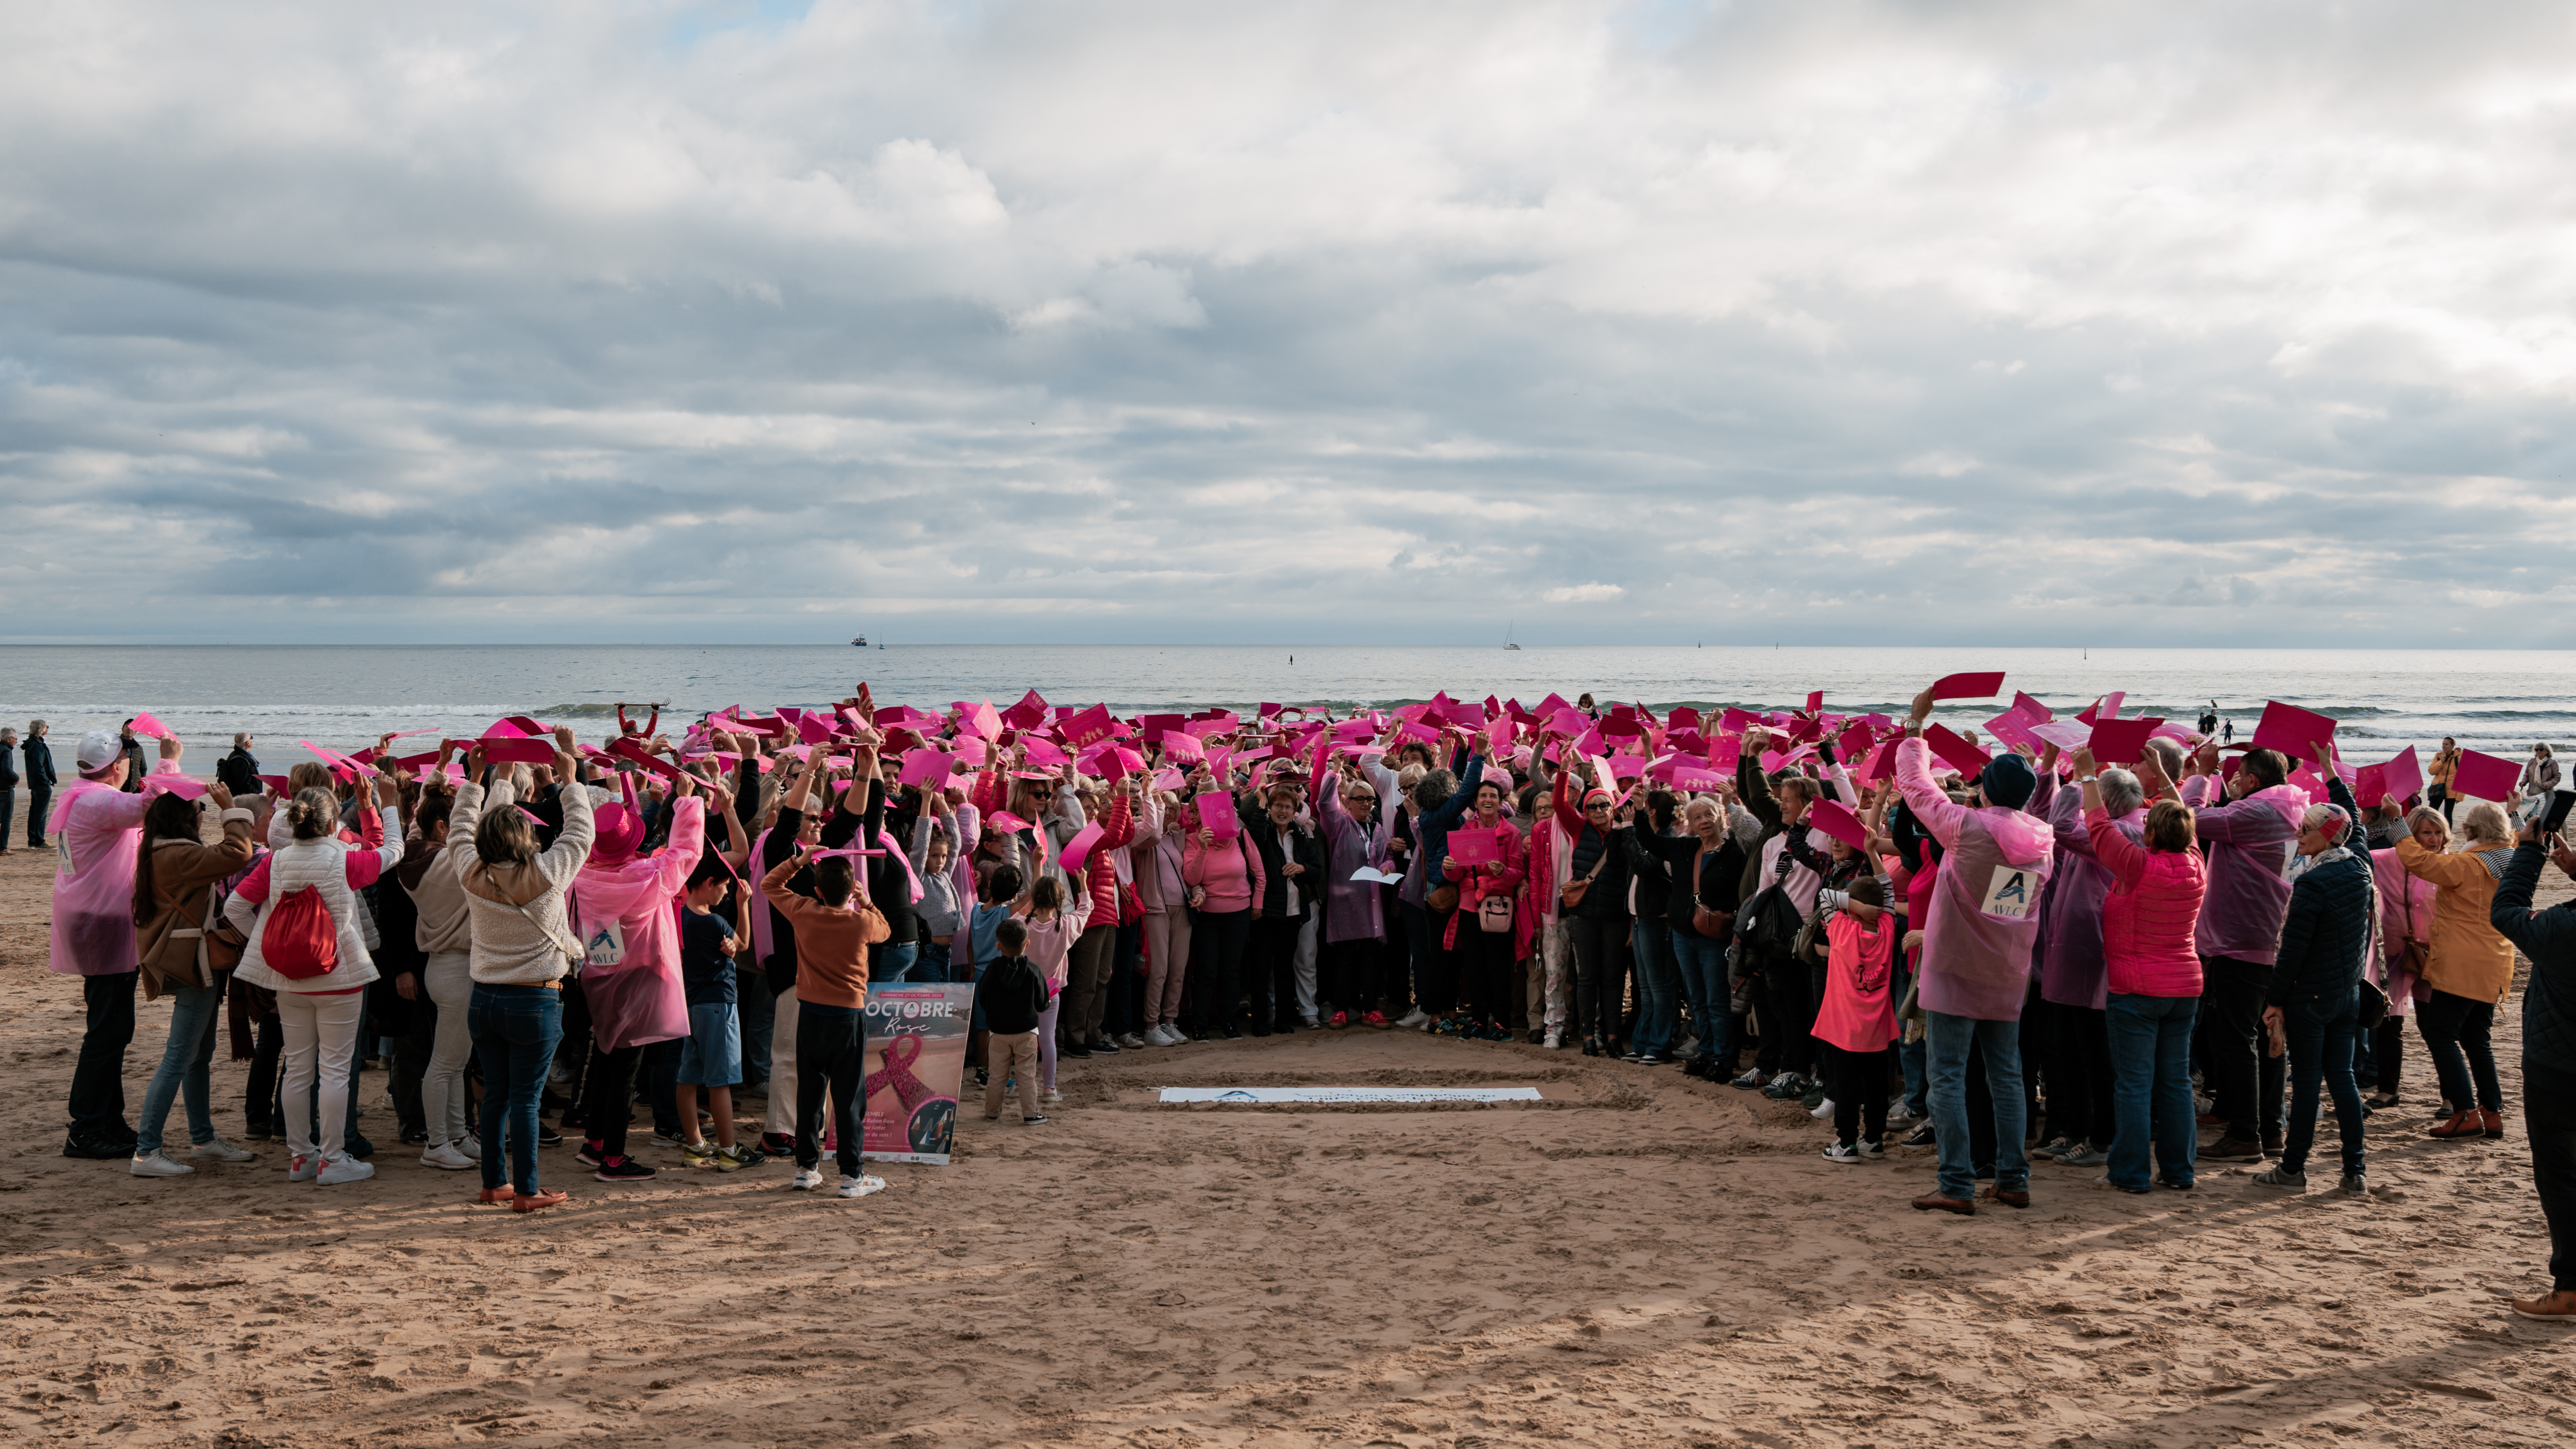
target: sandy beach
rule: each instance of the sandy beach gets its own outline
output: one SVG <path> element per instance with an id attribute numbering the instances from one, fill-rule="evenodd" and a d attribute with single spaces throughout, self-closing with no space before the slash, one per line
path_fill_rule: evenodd
<path id="1" fill-rule="evenodd" d="M 1931 1179 L 1929 1148 L 1854 1167 L 1820 1160 L 1825 1131 L 1799 1110 L 1660 1070 L 1537 1049 L 1354 1031 L 1192 1046 L 1065 1064 L 1063 1109 L 1042 1129 L 966 1116 L 954 1165 L 881 1167 L 891 1190 L 857 1203 L 788 1192 L 781 1165 L 725 1176 L 683 1171 L 671 1150 L 641 1148 L 662 1176 L 625 1188 L 594 1182 L 557 1148 L 544 1168 L 576 1201 L 537 1218 L 474 1206 L 472 1175 L 430 1171 L 399 1145 L 376 1072 L 364 1107 L 380 1176 L 334 1189 L 286 1183 L 280 1143 L 254 1165 L 159 1181 L 60 1155 L 63 1094 L 81 1028 L 78 982 L 44 970 L 50 857 L 0 858 L 0 1052 L 14 1081 L 1 1174 L 0 1439 L 156 1446 L 511 1443 L 996 1445 L 1887 1445 L 2566 1444 L 2576 1432 L 2576 1332 L 2511 1318 L 2501 1300 L 2545 1286 L 2546 1248 L 2517 1113 L 2499 1144 L 2428 1141 L 2433 1075 L 2410 1036 L 2404 1106 L 2372 1119 L 2372 1200 L 2259 1195 L 2243 1168 L 2203 1167 L 2199 1191 L 2132 1197 L 2094 1187 L 2095 1170 L 2038 1165 L 2031 1209 L 1951 1219 L 1906 1208 Z M 1535 1085 L 1543 1103 L 1495 1107 L 1161 1107 L 1156 1087 L 1295 1084 Z M 128 1067 L 129 1111 L 158 1060 L 169 1008 L 147 1003 Z M 243 1069 L 217 1050 L 218 1129 L 238 1136 Z M 2517 995 L 2498 1031 L 2509 1100 L 2519 1103 Z"/>

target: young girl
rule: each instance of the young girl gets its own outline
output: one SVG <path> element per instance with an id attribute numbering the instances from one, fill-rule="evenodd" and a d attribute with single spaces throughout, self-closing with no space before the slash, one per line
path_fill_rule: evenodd
<path id="1" fill-rule="evenodd" d="M 1842 908 L 1825 924 L 1831 951 L 1814 1034 L 1824 1055 L 1837 1139 L 1822 1155 L 1830 1162 L 1851 1163 L 1883 1157 L 1888 1077 L 1897 1029 L 1889 990 L 1895 943 L 1902 923 L 1881 909 L 1887 896 L 1877 878 L 1852 879 L 1847 890 L 1824 892 L 1820 904 Z"/>
<path id="2" fill-rule="evenodd" d="M 1027 935 L 1022 952 L 1050 985 L 1050 997 L 1038 1024 L 1039 1068 L 1043 1089 L 1041 1101 L 1052 1104 L 1062 1101 L 1056 1086 L 1057 1054 L 1055 1036 L 1061 1009 L 1061 991 L 1068 978 L 1070 951 L 1085 929 L 1092 907 L 1088 893 L 1076 893 L 1069 904 L 1060 874 L 1043 874 L 1030 886 L 1028 894 L 1012 909 L 1022 920 Z"/>

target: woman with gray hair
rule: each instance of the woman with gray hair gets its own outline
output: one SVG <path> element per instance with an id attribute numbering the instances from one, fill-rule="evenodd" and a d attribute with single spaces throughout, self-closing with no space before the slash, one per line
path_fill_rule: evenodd
<path id="1" fill-rule="evenodd" d="M 2491 925 L 2491 904 L 2512 849 L 2512 838 L 2501 806 L 2478 800 L 2457 813 L 2458 842 L 2449 853 L 2431 851 L 2411 835 L 2394 846 L 2408 872 L 2437 886 L 2424 979 L 2431 992 L 2416 1017 L 2452 1115 L 2430 1131 L 2440 1139 L 2501 1138 L 2503 1102 L 2490 1042 L 2495 1007 L 2508 989 L 2513 969 L 2514 947 Z"/>
<path id="2" fill-rule="evenodd" d="M 10 827 L 13 822 L 15 797 L 19 776 L 14 759 L 17 750 L 18 736 L 14 727 L 0 727 L 0 858 L 9 854 Z"/>

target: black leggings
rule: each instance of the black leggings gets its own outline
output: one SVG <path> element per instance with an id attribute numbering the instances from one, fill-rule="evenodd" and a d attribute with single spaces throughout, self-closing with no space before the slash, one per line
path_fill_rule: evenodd
<path id="1" fill-rule="evenodd" d="M 1241 1017 L 1243 963 L 1253 918 L 1250 907 L 1230 912 L 1195 912 L 1193 918 L 1190 1005 L 1192 1018 L 1200 1029 L 1223 1029 L 1237 1025 Z"/>
<path id="2" fill-rule="evenodd" d="M 1618 1037 L 1623 1004 L 1616 970 L 1618 938 L 1626 935 L 1626 917 L 1569 915 L 1562 918 L 1576 967 L 1575 1011 L 1572 1030 L 1577 1037 L 1610 1040 Z"/>
<path id="3" fill-rule="evenodd" d="M 1777 1039 L 1777 1070 L 1804 1076 L 1813 1076 L 1816 1064 L 1815 1049 L 1817 1045 L 1811 1033 L 1817 1007 L 1810 993 L 1808 969 L 1785 956 L 1766 961 L 1762 968 L 1764 987 L 1762 1030 L 1766 1044 Z"/>
<path id="4" fill-rule="evenodd" d="M 1896 1058 L 1893 1046 L 1873 1052 L 1852 1052 L 1820 1040 L 1816 1043 L 1824 1064 L 1826 1089 L 1834 1104 L 1837 1139 L 1842 1145 L 1852 1145 L 1856 1139 L 1882 1142 L 1886 1124 L 1890 1072 Z"/>
<path id="5" fill-rule="evenodd" d="M 603 1052 L 594 1042 L 583 1081 L 583 1133 L 589 1142 L 599 1144 L 602 1155 L 612 1158 L 626 1154 L 628 1118 L 633 1114 L 633 1079 L 644 1048 L 639 1045 Z"/>
<path id="6" fill-rule="evenodd" d="M 1299 1016 L 1294 961 L 1302 920 L 1278 917 L 1262 917 L 1250 923 L 1250 965 L 1246 974 L 1250 1003 L 1250 1028 L 1257 1033 L 1292 1030 Z"/>
<path id="7" fill-rule="evenodd" d="M 1471 912 L 1459 916 L 1456 952 L 1468 1011 L 1472 1020 L 1499 1025 L 1506 1020 L 1510 1010 L 1513 951 L 1517 931 L 1487 932 Z"/>

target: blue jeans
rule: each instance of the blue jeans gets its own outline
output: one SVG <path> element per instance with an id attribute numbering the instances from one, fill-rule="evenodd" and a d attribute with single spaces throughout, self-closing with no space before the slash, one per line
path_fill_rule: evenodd
<path id="1" fill-rule="evenodd" d="M 1904 1101 L 1908 1111 L 1917 1118 L 1928 1118 L 1928 1070 L 1926 1064 L 1926 1043 L 1922 1040 L 1903 1040 L 1901 1035 L 1896 1049 L 1904 1085 Z M 1892 1003 L 1901 1003 L 1906 995 L 1913 976 L 1899 951 L 1892 970 L 1889 998 Z"/>
<path id="2" fill-rule="evenodd" d="M 908 980 L 915 965 L 918 948 L 918 942 L 906 942 L 900 945 L 891 945 L 880 942 L 870 946 L 870 978 L 872 982 Z"/>
<path id="3" fill-rule="evenodd" d="M 1668 1053 L 1676 1037 L 1680 991 L 1679 970 L 1672 951 L 1673 936 L 1665 920 L 1640 918 L 1632 924 L 1631 943 L 1636 972 L 1639 1001 L 1638 1016 L 1630 1044 L 1641 1052 Z"/>
<path id="4" fill-rule="evenodd" d="M 1735 1058 L 1723 940 L 1675 930 L 1669 932 L 1669 941 L 1678 965 L 1679 984 L 1690 1008 L 1699 1039 L 1698 1054 L 1702 1060 L 1714 1060 L 1731 1072 Z"/>
<path id="5" fill-rule="evenodd" d="M 502 1154 L 505 1122 L 510 1183 L 520 1195 L 534 1196 L 540 1190 L 537 1166 L 538 1106 L 546 1075 L 562 1037 L 562 1003 L 560 990 L 539 986 L 476 983 L 468 1010 L 468 1027 L 480 1064 L 484 1087 L 480 1120 L 483 1186 L 488 1190 L 504 1186 Z"/>
<path id="6" fill-rule="evenodd" d="M 2150 1143 L 2162 1178 L 2177 1187 L 2193 1184 L 2198 1139 L 2189 1065 L 2198 998 L 2113 994 L 2108 997 L 2106 1027 L 2112 1071 L 2114 1135 L 2108 1154 L 2107 1175 L 2114 1186 L 2137 1192 L 2150 1189 Z"/>
<path id="7" fill-rule="evenodd" d="M 2320 1080 L 2332 1096 L 2342 1137 L 2342 1172 L 2349 1176 L 2364 1172 L 2363 1112 L 2353 1069 L 2358 1007 L 2357 986 L 2328 998 L 2294 999 L 2283 1006 L 2292 1089 L 2284 1152 L 2279 1165 L 2289 1172 L 2303 1172 L 2314 1140 L 2320 1107 Z"/>
<path id="8" fill-rule="evenodd" d="M 1975 1183 L 1966 1100 L 1966 1065 L 1972 1042 L 1982 1049 L 1986 1078 L 1992 1097 L 1997 1152 L 1995 1186 L 1998 1191 L 2027 1190 L 2030 1173 L 2024 1145 L 2027 1106 L 2022 1083 L 2018 1020 L 1981 1020 L 1927 1010 L 1927 1062 L 1930 1080 L 1930 1103 L 1939 1161 L 1939 1192 L 1958 1201 L 1974 1199 Z"/>
<path id="9" fill-rule="evenodd" d="M 224 988 L 177 987 L 165 1053 L 146 1092 L 138 1121 L 135 1155 L 143 1156 L 162 1150 L 163 1130 L 173 1100 L 184 1093 L 191 1142 L 202 1145 L 216 1137 L 210 1106 L 209 1066 L 218 1028 L 223 1016 Z"/>

